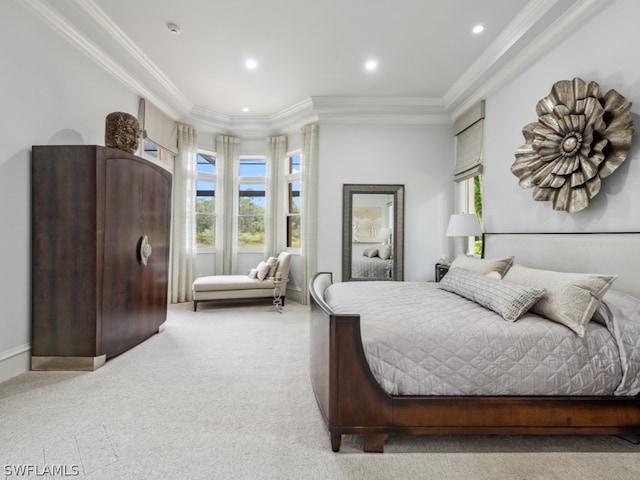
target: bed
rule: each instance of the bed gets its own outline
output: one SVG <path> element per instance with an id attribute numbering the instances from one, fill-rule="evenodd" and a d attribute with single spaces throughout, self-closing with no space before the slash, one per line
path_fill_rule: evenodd
<path id="1" fill-rule="evenodd" d="M 636 280 L 640 265 L 640 233 L 611 234 L 485 234 L 485 259 L 513 258 L 514 278 L 525 269 L 610 274 L 616 275 L 593 308 L 594 318 L 581 326 L 557 323 L 527 309 L 516 319 L 506 321 L 501 310 L 492 310 L 434 283 L 402 282 L 352 282 L 332 285 L 331 273 L 318 273 L 310 283 L 312 302 L 310 337 L 310 375 L 318 405 L 329 430 L 332 449 L 339 452 L 342 434 L 362 435 L 365 451 L 382 452 L 388 435 L 392 433 L 423 435 L 463 434 L 554 435 L 597 434 L 640 435 L 640 390 L 638 370 L 640 366 L 640 312 L 635 302 L 640 296 L 640 282 Z M 534 347 L 524 348 L 532 354 L 526 360 L 544 368 L 529 376 L 511 371 L 508 365 L 492 380 L 481 377 L 511 354 L 497 353 L 486 356 L 480 366 L 471 364 L 464 354 L 448 357 L 446 352 L 459 351 L 450 333 L 443 337 L 436 336 L 438 316 L 442 316 L 445 323 L 462 321 L 449 316 L 448 309 L 455 310 L 452 299 L 470 311 L 462 315 L 479 323 L 472 328 L 465 324 L 462 343 L 468 347 L 484 334 L 484 343 L 475 345 L 476 350 L 492 351 L 490 340 L 495 329 L 507 331 L 513 344 L 533 337 Z M 384 337 L 384 318 L 395 324 L 409 324 L 416 334 L 404 336 L 424 343 L 431 357 L 439 357 L 449 370 L 441 371 L 437 378 L 429 378 L 429 370 L 415 378 L 405 372 L 416 370 L 413 363 L 399 375 L 384 379 L 380 372 L 391 371 L 394 354 L 402 362 L 417 363 L 421 360 L 370 341 L 379 332 Z M 414 300 L 400 291 L 405 284 L 419 289 L 418 298 L 427 295 L 424 291 L 435 292 L 441 303 L 433 308 L 419 304 L 418 309 L 434 311 L 427 323 L 401 315 Z M 535 345 L 536 327 L 556 334 L 551 342 L 559 356 L 543 352 Z M 367 286 L 364 300 L 354 301 L 340 288 L 350 285 L 357 290 Z M 619 299 L 631 299 L 630 310 L 618 309 Z M 378 353 L 382 360 L 377 367 L 370 359 Z M 467 273 L 466 269 L 453 269 L 446 275 Z M 508 269 L 501 286 L 511 284 Z M 573 363 L 578 357 L 589 357 L 585 363 Z M 634 322 L 618 318 L 621 311 Z M 374 297 L 382 300 L 368 308 Z M 536 288 L 527 286 L 528 295 Z M 386 289 L 385 296 L 376 289 Z"/>
<path id="2" fill-rule="evenodd" d="M 393 259 L 383 259 L 376 255 L 371 257 L 363 255 L 361 256 L 354 256 L 352 259 L 352 278 L 357 279 L 389 279 L 392 277 L 393 267 Z"/>

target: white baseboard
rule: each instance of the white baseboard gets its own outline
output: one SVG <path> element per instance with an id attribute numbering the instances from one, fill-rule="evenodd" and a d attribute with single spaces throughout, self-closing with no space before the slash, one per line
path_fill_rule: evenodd
<path id="1" fill-rule="evenodd" d="M 31 348 L 30 344 L 25 344 L 4 352 L 0 352 L 0 382 L 3 382 L 11 378 L 26 372 L 30 370 L 31 356 Z"/>
<path id="2" fill-rule="evenodd" d="M 288 288 L 286 291 L 286 298 L 285 302 L 289 300 L 292 300 L 301 303 L 301 301 L 302 295 L 300 290 L 298 289 L 292 289 Z"/>

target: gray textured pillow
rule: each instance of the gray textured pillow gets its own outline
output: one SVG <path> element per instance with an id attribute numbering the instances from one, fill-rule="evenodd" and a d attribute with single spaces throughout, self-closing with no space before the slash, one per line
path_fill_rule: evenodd
<path id="1" fill-rule="evenodd" d="M 515 321 L 530 309 L 545 293 L 544 289 L 526 287 L 486 276 L 480 273 L 458 267 L 450 270 L 442 279 L 438 287 L 457 294 L 475 302 L 499 314 L 506 320 L 511 322 Z"/>
<path id="2" fill-rule="evenodd" d="M 575 331 L 580 337 L 584 336 L 588 322 L 590 321 L 602 298 L 617 277 L 613 275 L 608 275 L 560 272 L 530 268 L 519 265 L 513 265 L 506 275 L 505 280 L 527 286 L 546 289 L 546 295 L 532 307 L 531 311 L 548 319 L 564 325 Z"/>
<path id="3" fill-rule="evenodd" d="M 454 260 L 449 269 L 462 268 L 484 274 L 492 272 L 497 272 L 503 278 L 505 274 L 509 269 L 513 263 L 514 257 L 508 257 L 496 259 L 478 259 L 461 254 Z"/>

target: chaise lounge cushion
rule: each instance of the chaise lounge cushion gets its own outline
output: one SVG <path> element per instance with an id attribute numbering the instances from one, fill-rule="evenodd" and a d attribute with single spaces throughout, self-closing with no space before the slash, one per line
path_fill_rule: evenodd
<path id="1" fill-rule="evenodd" d="M 193 284 L 193 292 L 199 292 L 229 290 L 264 289 L 274 289 L 274 282 L 266 279 L 262 281 L 256 278 L 251 278 L 246 275 L 219 275 L 217 276 L 207 276 L 196 279 Z"/>

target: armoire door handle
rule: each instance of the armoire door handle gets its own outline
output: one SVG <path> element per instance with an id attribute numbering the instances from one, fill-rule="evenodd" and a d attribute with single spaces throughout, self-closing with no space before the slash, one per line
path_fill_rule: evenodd
<path id="1" fill-rule="evenodd" d="M 138 256 L 140 263 L 144 266 L 146 266 L 148 262 L 148 259 L 152 253 L 153 250 L 151 245 L 148 240 L 148 238 L 145 234 L 145 236 L 141 237 L 138 243 L 139 247 Z"/>

